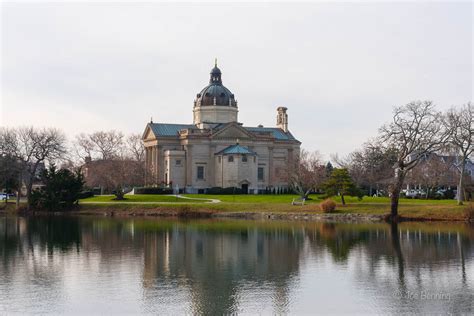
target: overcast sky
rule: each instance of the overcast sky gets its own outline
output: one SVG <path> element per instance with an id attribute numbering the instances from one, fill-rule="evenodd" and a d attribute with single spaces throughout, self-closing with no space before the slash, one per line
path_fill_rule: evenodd
<path id="1" fill-rule="evenodd" d="M 379 126 L 391 118 L 392 106 L 419 99 L 432 99 L 442 110 L 473 99 L 473 7 L 471 3 L 367 3 L 333 3 L 297 4 L 135 4 L 129 3 L 79 4 L 51 3 L 47 4 L 3 3 L 1 15 L 1 125 L 16 126 L 20 125 L 51 126 L 63 129 L 71 138 L 77 133 L 113 129 L 129 133 L 141 133 L 151 116 L 155 122 L 192 123 L 193 98 L 208 82 L 215 56 L 223 73 L 223 83 L 236 95 L 239 107 L 239 121 L 248 126 L 275 126 L 277 106 L 288 106 L 290 131 L 310 150 L 318 150 L 328 157 L 332 153 L 347 154 L 375 135 Z"/>

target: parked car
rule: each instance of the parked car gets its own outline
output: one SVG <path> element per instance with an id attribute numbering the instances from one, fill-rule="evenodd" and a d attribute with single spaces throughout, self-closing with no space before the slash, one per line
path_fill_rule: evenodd
<path id="1" fill-rule="evenodd" d="M 413 189 L 411 190 L 406 190 L 405 195 L 408 198 L 420 198 L 426 196 L 426 192 L 422 190 L 417 190 Z"/>
<path id="2" fill-rule="evenodd" d="M 407 198 L 413 198 L 417 197 L 418 194 L 416 190 L 406 190 L 404 193 Z"/>
<path id="3" fill-rule="evenodd" d="M 437 189 L 433 194 L 435 198 L 446 199 L 455 199 L 456 197 L 457 190 L 447 189 Z"/>
<path id="4" fill-rule="evenodd" d="M 388 196 L 387 192 L 386 192 L 383 190 L 379 190 L 371 196 L 376 197 L 384 197 Z"/>
<path id="5" fill-rule="evenodd" d="M 9 194 L 2 192 L 4 193 L 0 193 L 0 201 L 6 200 L 8 196 L 8 199 L 12 199 L 16 197 L 14 194 Z"/>

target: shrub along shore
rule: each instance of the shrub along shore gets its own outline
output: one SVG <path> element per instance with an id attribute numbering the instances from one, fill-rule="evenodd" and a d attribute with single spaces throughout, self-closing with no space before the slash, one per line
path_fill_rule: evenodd
<path id="1" fill-rule="evenodd" d="M 337 203 L 334 211 L 324 212 L 320 205 L 323 200 L 321 196 L 314 196 L 303 205 L 291 205 L 292 200 L 298 196 L 294 195 L 184 195 L 185 198 L 178 198 L 174 196 L 152 195 L 129 196 L 123 201 L 115 201 L 112 196 L 98 196 L 80 200 L 79 206 L 66 213 L 77 215 L 124 216 L 165 216 L 188 217 L 219 217 L 258 219 L 307 220 L 356 221 L 383 221 L 390 210 L 389 198 L 383 197 L 364 197 L 361 201 L 354 197 L 346 197 L 346 205 L 342 205 L 340 200 L 336 197 L 332 200 Z M 474 221 L 474 207 L 472 203 L 458 206 L 454 200 L 432 200 L 400 199 L 400 210 L 401 220 L 419 221 Z M 14 205 L 10 204 L 8 208 L 3 207 L 3 212 L 14 212 Z M 208 203 L 200 199 L 219 200 L 219 203 Z"/>

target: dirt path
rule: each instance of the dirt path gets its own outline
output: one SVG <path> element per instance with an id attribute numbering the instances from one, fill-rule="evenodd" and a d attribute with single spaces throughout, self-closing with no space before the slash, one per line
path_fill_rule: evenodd
<path id="1" fill-rule="evenodd" d="M 181 195 L 177 195 L 178 198 L 186 199 L 197 200 L 208 201 L 204 203 L 220 203 L 221 201 L 222 200 L 214 199 L 198 198 L 194 198 L 186 197 Z M 172 196 L 176 196 L 174 195 L 169 195 Z"/>
<path id="2" fill-rule="evenodd" d="M 169 196 L 176 197 L 183 200 L 190 200 L 189 202 L 187 201 L 172 202 L 164 201 L 163 202 L 157 201 L 145 201 L 141 202 L 137 201 L 87 201 L 81 201 L 80 204 L 120 204 L 143 205 L 148 205 L 153 204 L 160 205 L 187 204 L 193 201 L 203 201 L 203 204 L 209 203 L 210 204 L 221 203 L 221 201 L 217 199 L 195 198 L 186 197 L 181 195 L 166 195 L 164 196 Z"/>

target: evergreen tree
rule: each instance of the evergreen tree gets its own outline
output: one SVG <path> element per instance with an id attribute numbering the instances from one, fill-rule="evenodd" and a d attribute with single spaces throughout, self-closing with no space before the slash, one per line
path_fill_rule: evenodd
<path id="1" fill-rule="evenodd" d="M 325 167 L 326 171 L 326 175 L 329 177 L 334 169 L 333 164 L 332 166 L 331 162 L 328 162 Z"/>
<path id="2" fill-rule="evenodd" d="M 2 189 L 6 193 L 12 193 L 16 189 L 18 189 L 20 183 L 19 178 L 20 178 L 21 166 L 17 159 L 7 155 L 3 156 L 0 156 L 0 192 Z M 5 203 L 7 203 L 8 195 L 5 199 Z"/>
<path id="3" fill-rule="evenodd" d="M 344 196 L 347 195 L 354 196 L 358 196 L 360 200 L 363 197 L 361 192 L 354 183 L 347 169 L 341 168 L 342 169 L 334 168 L 329 178 L 323 186 L 326 194 L 330 196 L 340 195 L 342 204 L 345 205 L 345 201 Z"/>
<path id="4" fill-rule="evenodd" d="M 57 170 L 53 163 L 49 168 L 43 171 L 40 178 L 44 185 L 41 189 L 35 190 L 32 195 L 32 206 L 36 209 L 44 209 L 50 211 L 57 211 L 70 208 L 75 204 L 77 204 L 80 194 L 83 189 L 84 181 L 82 173 L 79 170 L 75 172 L 65 169 Z"/>

